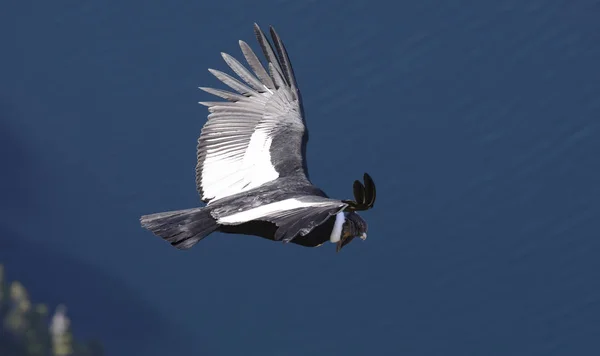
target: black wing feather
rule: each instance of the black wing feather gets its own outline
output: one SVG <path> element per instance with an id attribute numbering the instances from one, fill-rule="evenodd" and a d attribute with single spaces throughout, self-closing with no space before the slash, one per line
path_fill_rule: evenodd
<path id="1" fill-rule="evenodd" d="M 365 201 L 365 188 L 361 182 L 357 180 L 356 179 L 353 185 L 353 190 L 356 203 L 360 205 L 363 205 Z"/>
<path id="2" fill-rule="evenodd" d="M 269 63 L 272 63 L 277 71 L 283 74 L 283 72 L 280 66 L 279 59 L 275 54 L 272 47 L 270 42 L 267 39 L 265 35 L 258 25 L 255 22 L 254 27 L 254 31 L 257 39 L 260 45 L 264 55 Z M 288 84 L 290 83 L 285 83 Z"/>
<path id="3" fill-rule="evenodd" d="M 375 185 L 371 177 L 366 173 L 365 173 L 363 179 L 364 177 L 365 197 L 365 204 L 370 208 L 372 208 L 374 204 L 376 197 L 376 190 Z"/>
<path id="4" fill-rule="evenodd" d="M 270 33 L 274 43 L 280 59 L 280 63 L 282 67 L 282 71 L 294 93 L 297 86 L 292 66 L 288 56 L 287 51 L 281 39 L 275 30 L 271 25 L 270 28 Z"/>

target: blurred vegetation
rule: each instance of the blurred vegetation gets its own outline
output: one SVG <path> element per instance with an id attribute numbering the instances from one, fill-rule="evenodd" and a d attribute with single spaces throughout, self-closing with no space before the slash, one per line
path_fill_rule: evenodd
<path id="1" fill-rule="evenodd" d="M 23 285 L 17 281 L 8 282 L 2 265 L 0 263 L 0 356 L 103 356 L 103 346 L 97 342 L 79 342 L 74 339 L 71 332 L 71 324 L 66 312 L 66 306 L 58 305 L 50 316 L 48 306 L 41 304 L 32 304 L 27 291 Z"/>

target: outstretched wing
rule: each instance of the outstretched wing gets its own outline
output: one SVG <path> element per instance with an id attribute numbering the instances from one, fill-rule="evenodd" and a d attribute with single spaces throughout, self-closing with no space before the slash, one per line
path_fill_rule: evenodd
<path id="1" fill-rule="evenodd" d="M 204 126 L 198 141 L 197 152 L 196 181 L 197 189 L 203 201 L 208 203 L 235 194 L 255 188 L 283 176 L 296 175 L 300 178 L 307 180 L 304 152 L 307 139 L 300 98 L 294 75 L 285 47 L 274 29 L 270 28 L 277 55 L 261 30 L 255 23 L 254 30 L 268 65 L 267 70 L 249 46 L 243 41 L 239 42 L 244 56 L 252 72 L 228 54 L 222 53 L 224 60 L 242 81 L 236 79 L 220 71 L 209 69 L 211 73 L 237 93 L 210 88 L 200 88 L 205 91 L 227 100 L 223 102 L 200 102 L 209 108 L 208 122 Z"/>
<path id="2" fill-rule="evenodd" d="M 226 225 L 237 225 L 256 220 L 265 221 L 273 223 L 278 227 L 274 239 L 289 242 L 299 235 L 304 236 L 311 232 L 314 228 L 322 224 L 331 217 L 344 210 L 348 205 L 342 201 L 316 196 L 302 196 L 283 200 L 253 208 L 245 211 L 225 215 L 215 216 L 219 224 Z"/>

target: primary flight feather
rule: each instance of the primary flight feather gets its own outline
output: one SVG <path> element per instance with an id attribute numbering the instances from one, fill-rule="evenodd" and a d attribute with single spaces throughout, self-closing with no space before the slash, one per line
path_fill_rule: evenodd
<path id="1" fill-rule="evenodd" d="M 211 73 L 234 91 L 200 87 L 206 92 L 226 100 L 202 102 L 209 110 L 208 120 L 202 129 L 197 147 L 196 186 L 202 201 L 207 205 L 203 207 L 145 215 L 141 217 L 141 225 L 180 249 L 188 249 L 213 232 L 253 235 L 277 241 L 289 242 L 310 247 L 319 246 L 328 240 L 337 244 L 337 252 L 356 237 L 366 239 L 367 223 L 355 212 L 372 208 L 375 201 L 376 193 L 374 182 L 368 174 L 364 173 L 364 183 L 354 181 L 354 200 L 333 200 L 309 181 L 305 153 L 308 139 L 301 99 L 293 69 L 283 42 L 271 26 L 270 31 L 274 48 L 256 23 L 254 31 L 266 62 L 265 67 L 247 43 L 239 41 L 240 47 L 249 69 L 229 54 L 222 53 L 223 59 L 239 79 L 217 70 L 209 69 Z"/>

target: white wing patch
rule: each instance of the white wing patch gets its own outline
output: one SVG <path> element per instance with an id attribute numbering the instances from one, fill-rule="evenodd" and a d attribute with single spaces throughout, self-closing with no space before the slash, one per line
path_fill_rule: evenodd
<path id="1" fill-rule="evenodd" d="M 325 201 L 303 202 L 297 199 L 291 198 L 292 199 L 287 199 L 273 203 L 264 205 L 241 212 L 222 217 L 217 220 L 218 224 L 231 225 L 235 225 L 250 221 L 268 217 L 275 213 L 301 208 L 324 206 L 331 206 L 331 201 Z"/>
<path id="2" fill-rule="evenodd" d="M 264 125 L 267 127 L 257 127 L 256 131 L 252 134 L 250 141 L 243 160 L 242 170 L 248 170 L 247 179 L 248 181 L 242 190 L 252 189 L 270 181 L 277 179 L 279 174 L 272 165 L 270 151 L 272 141 L 272 137 L 269 136 L 271 127 Z"/>
<path id="3" fill-rule="evenodd" d="M 214 138 L 209 134 L 206 139 L 206 156 L 201 171 L 203 194 L 203 199 L 211 199 L 211 202 L 227 196 L 252 189 L 278 178 L 279 174 L 272 165 L 270 151 L 272 140 L 270 136 L 274 125 L 239 125 L 232 123 L 228 126 L 226 122 L 235 120 L 221 120 L 222 124 L 210 125 L 211 121 L 206 127 L 220 129 L 214 134 Z"/>

